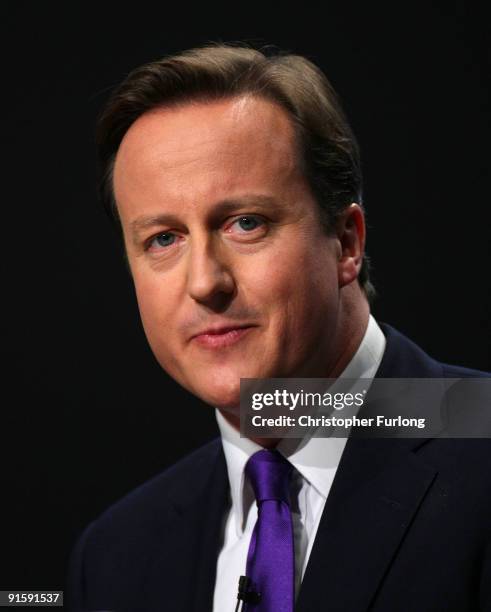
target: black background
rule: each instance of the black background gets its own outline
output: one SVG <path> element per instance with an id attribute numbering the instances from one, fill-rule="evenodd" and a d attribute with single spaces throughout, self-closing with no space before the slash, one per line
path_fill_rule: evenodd
<path id="1" fill-rule="evenodd" d="M 485 221 L 489 206 L 490 64 L 487 22 L 478 5 L 461 2 L 410 4 L 393 3 L 389 12 L 371 3 L 323 3 L 323 10 L 276 7 L 276 15 L 264 15 L 266 2 L 259 6 L 230 4 L 227 11 L 205 7 L 133 4 L 126 12 L 115 2 L 104 9 L 73 3 L 55 9 L 19 3 L 4 19 L 8 43 L 2 62 L 4 179 L 2 192 L 3 292 L 2 342 L 4 383 L 0 427 L 1 458 L 0 588 L 62 588 L 68 554 L 81 529 L 111 503 L 217 433 L 213 410 L 178 387 L 159 367 L 146 344 L 118 240 L 96 199 L 93 136 L 95 119 L 111 87 L 118 83 L 131 68 L 169 53 L 210 41 L 248 40 L 258 44 L 270 43 L 307 56 L 324 69 L 342 98 L 362 150 L 369 229 L 368 250 L 374 264 L 373 278 L 379 294 L 374 310 L 377 318 L 398 327 L 437 359 L 489 370 L 489 224 Z"/>

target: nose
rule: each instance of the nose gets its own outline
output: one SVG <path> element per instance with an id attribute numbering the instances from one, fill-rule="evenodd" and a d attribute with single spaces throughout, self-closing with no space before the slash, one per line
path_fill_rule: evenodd
<path id="1" fill-rule="evenodd" d="M 219 309 L 226 305 L 234 293 L 235 289 L 235 281 L 231 270 L 219 248 L 210 241 L 204 241 L 200 243 L 194 243 L 191 247 L 189 255 L 187 276 L 188 288 L 188 293 L 195 301 L 214 309 Z"/>

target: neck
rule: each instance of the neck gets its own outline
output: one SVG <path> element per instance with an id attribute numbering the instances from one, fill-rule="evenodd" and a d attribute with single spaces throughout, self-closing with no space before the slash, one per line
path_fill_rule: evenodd
<path id="1" fill-rule="evenodd" d="M 345 293 L 342 300 L 338 319 L 337 332 L 334 339 L 335 350 L 333 350 L 329 366 L 327 368 L 326 378 L 337 378 L 344 370 L 352 359 L 359 347 L 366 332 L 370 313 L 369 305 L 360 288 L 357 284 L 355 287 L 349 286 L 344 289 Z"/>

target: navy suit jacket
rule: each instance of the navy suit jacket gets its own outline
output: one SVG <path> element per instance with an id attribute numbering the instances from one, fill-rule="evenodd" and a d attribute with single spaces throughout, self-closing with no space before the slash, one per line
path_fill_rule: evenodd
<path id="1" fill-rule="evenodd" d="M 297 612 L 366 612 L 442 612 L 491 611 L 491 439 L 375 439 L 349 438 L 324 509 L 296 605 Z M 111 507 L 85 530 L 73 551 L 67 584 L 69 608 L 75 612 L 93 610 L 172 612 L 212 611 L 217 557 L 221 546 L 223 519 L 229 506 L 229 486 L 221 439 L 217 438 L 142 486 Z M 381 325 L 388 342 L 377 376 L 383 378 L 455 378 L 487 376 L 481 372 L 438 363 L 392 327 Z"/>

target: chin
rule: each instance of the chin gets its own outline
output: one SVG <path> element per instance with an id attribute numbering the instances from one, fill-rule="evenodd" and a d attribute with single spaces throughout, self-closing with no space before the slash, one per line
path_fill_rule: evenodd
<path id="1" fill-rule="evenodd" d="M 192 392 L 208 404 L 220 409 L 229 411 L 232 410 L 235 412 L 239 409 L 240 403 L 240 386 L 235 389 L 209 389 L 203 390 L 197 389 Z"/>
<path id="2" fill-rule="evenodd" d="M 209 376 L 206 380 L 195 380 L 187 387 L 189 391 L 201 399 L 206 403 L 221 409 L 225 409 L 238 408 L 240 404 L 240 377 L 236 375 L 232 379 L 228 380 L 225 376 L 215 380 L 213 376 Z"/>

